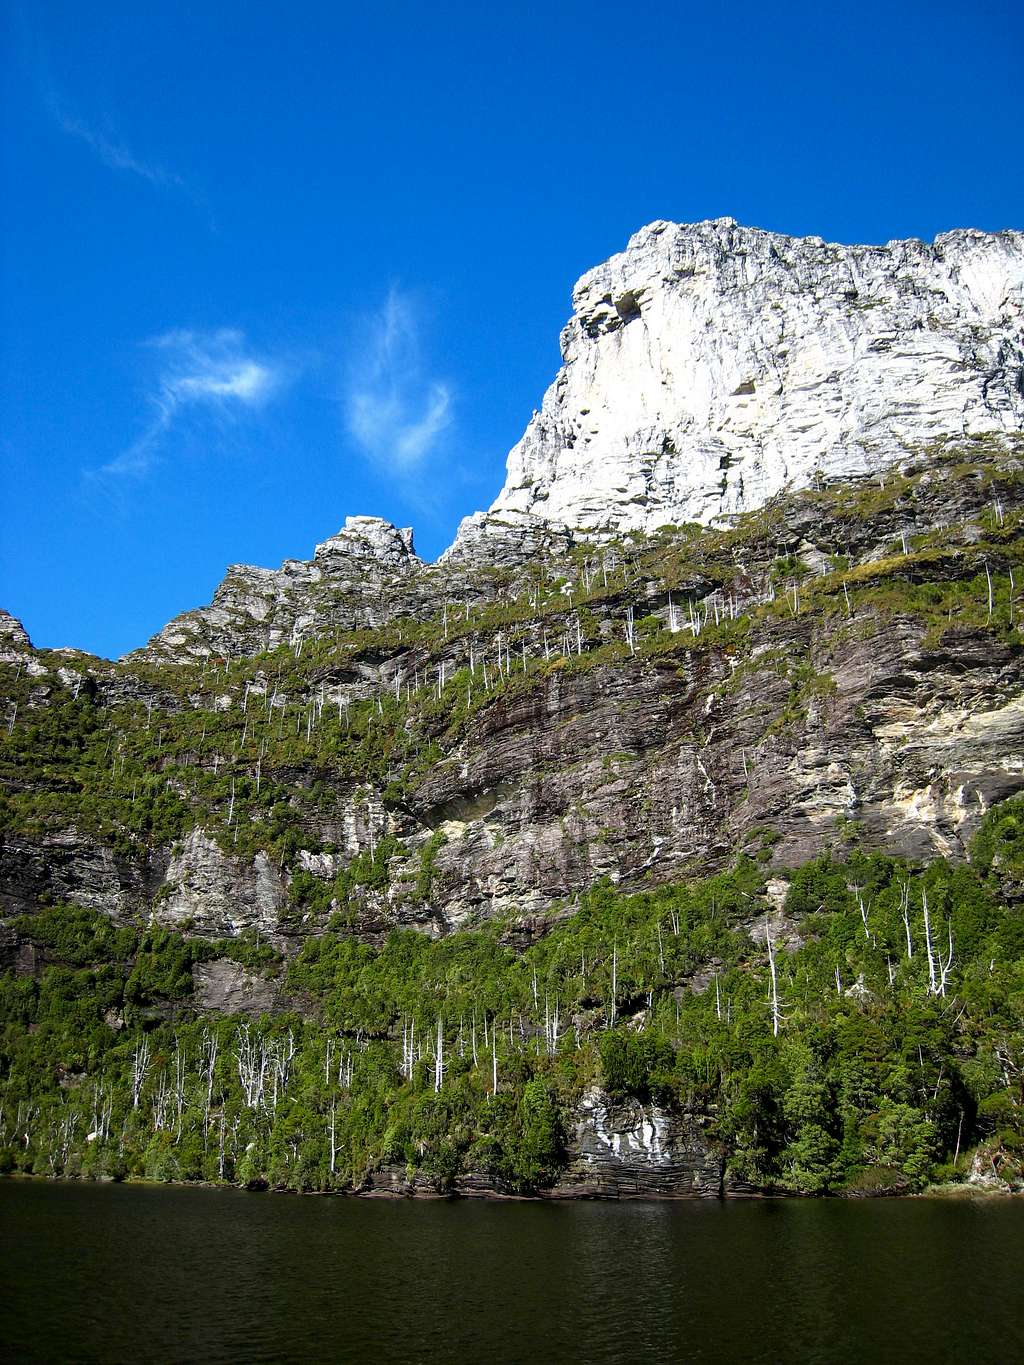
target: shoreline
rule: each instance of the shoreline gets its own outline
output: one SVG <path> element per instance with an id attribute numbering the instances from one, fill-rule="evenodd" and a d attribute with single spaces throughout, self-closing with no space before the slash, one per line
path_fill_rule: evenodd
<path id="1" fill-rule="evenodd" d="M 837 1191 L 820 1194 L 807 1194 L 783 1190 L 727 1191 L 717 1194 L 617 1194 L 558 1192 L 558 1186 L 549 1192 L 518 1193 L 492 1189 L 444 1190 L 376 1188 L 317 1190 L 304 1190 L 261 1182 L 240 1183 L 201 1181 L 161 1180 L 137 1176 L 125 1178 L 55 1175 L 13 1171 L 0 1174 L 0 1181 L 31 1182 L 73 1186 L 113 1186 L 207 1190 L 259 1195 L 289 1195 L 304 1198 L 335 1198 L 366 1201 L 530 1203 L 539 1204 L 598 1203 L 661 1204 L 772 1202 L 859 1202 L 884 1200 L 929 1199 L 957 1202 L 985 1202 L 1024 1198 L 1024 1190 L 952 1182 L 927 1186 L 923 1190 Z"/>

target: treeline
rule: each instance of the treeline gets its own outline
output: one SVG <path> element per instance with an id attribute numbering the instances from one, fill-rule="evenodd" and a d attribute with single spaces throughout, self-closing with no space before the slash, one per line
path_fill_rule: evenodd
<path id="1" fill-rule="evenodd" d="M 542 1189 L 559 1177 L 579 1098 L 591 1085 L 666 1108 L 703 1114 L 735 1177 L 762 1187 L 814 1193 L 876 1185 L 912 1187 L 964 1174 L 971 1149 L 984 1140 L 1019 1162 L 1024 1147 L 1024 800 L 993 808 L 972 845 L 970 865 L 939 860 L 921 868 L 875 854 L 812 862 L 792 873 L 783 907 L 771 907 L 762 864 L 740 859 L 729 873 L 626 897 L 600 885 L 534 945 L 516 952 L 498 924 L 437 940 L 406 930 L 373 947 L 346 933 L 344 914 L 288 962 L 254 939 L 212 944 L 146 925 L 120 927 L 78 906 L 49 907 L 10 925 L 23 968 L 0 976 L 0 1161 L 3 1169 L 69 1176 L 270 1183 L 296 1189 L 357 1189 L 375 1169 L 392 1164 L 443 1189 L 469 1171 L 515 1192 Z M 277 979 L 290 1008 L 258 1019 L 198 1017 L 193 1002 L 193 966 L 226 956 Z"/>

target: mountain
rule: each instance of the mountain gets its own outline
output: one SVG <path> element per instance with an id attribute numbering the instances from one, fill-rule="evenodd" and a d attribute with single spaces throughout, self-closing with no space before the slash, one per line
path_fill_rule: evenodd
<path id="1" fill-rule="evenodd" d="M 468 519 L 436 565 L 416 556 L 411 531 L 365 516 L 280 570 L 233 565 L 210 605 L 186 612 L 121 662 L 35 648 L 14 617 L 0 615 L 0 945 L 5 1103 L 0 1159 L 19 1169 L 263 1180 L 299 1187 L 669 1194 L 914 1187 L 969 1144 L 1013 1172 L 1024 1042 L 1012 1005 L 1024 956 L 1024 659 L 1022 234 L 949 233 L 934 242 L 847 249 L 717 222 L 650 226 L 577 286 L 561 372 L 510 458 L 507 484 L 490 511 Z"/>
<path id="2" fill-rule="evenodd" d="M 564 364 L 508 460 L 506 483 L 488 512 L 465 517 L 454 543 L 439 559 L 446 572 L 425 577 L 427 595 L 477 596 L 477 571 L 519 565 L 582 541 L 688 523 L 727 525 L 736 514 L 757 509 L 777 494 L 840 478 L 864 478 L 887 470 L 938 442 L 980 438 L 1002 442 L 1024 429 L 1024 233 L 960 230 L 940 235 L 931 246 L 915 240 L 851 247 L 742 227 L 729 218 L 695 224 L 652 223 L 634 235 L 625 251 L 582 276 L 573 292 L 574 313 L 560 337 Z M 233 565 L 209 609 L 179 617 L 150 644 L 154 657 L 250 652 L 299 633 L 380 620 L 376 587 L 389 575 L 397 614 L 422 611 L 423 603 L 406 601 L 410 570 L 425 567 L 413 556 L 411 535 L 370 518 L 355 517 L 307 563 L 289 560 L 278 572 Z"/>
<path id="3" fill-rule="evenodd" d="M 757 507 L 785 488 L 805 487 L 817 476 L 864 474 L 886 468 L 920 445 L 942 438 L 1018 432 L 1024 420 L 1024 233 L 957 231 L 940 235 L 931 246 L 915 240 L 851 247 L 742 227 L 729 218 L 695 224 L 652 223 L 632 237 L 626 250 L 581 277 L 573 293 L 574 314 L 560 337 L 564 364 L 509 460 L 506 483 L 490 511 L 495 518 L 530 516 L 588 532 L 655 529 L 665 523 L 709 522 Z"/>

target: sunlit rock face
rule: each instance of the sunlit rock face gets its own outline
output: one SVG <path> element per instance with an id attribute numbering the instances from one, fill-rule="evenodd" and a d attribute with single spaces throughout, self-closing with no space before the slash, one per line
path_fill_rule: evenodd
<path id="1" fill-rule="evenodd" d="M 208 658 L 257 652 L 328 630 L 375 629 L 391 616 L 429 617 L 439 594 L 471 600 L 488 590 L 480 569 L 512 569 L 569 550 L 575 539 L 690 522 L 703 523 L 759 507 L 782 490 L 885 470 L 939 441 L 984 436 L 999 441 L 1024 429 L 1024 233 L 956 230 L 934 240 L 850 247 L 772 233 L 720 220 L 687 225 L 656 222 L 636 232 L 625 251 L 584 275 L 574 290 L 574 312 L 561 337 L 564 364 L 509 458 L 506 484 L 489 510 L 467 516 L 433 576 L 413 550 L 412 533 L 373 517 L 349 517 L 341 531 L 317 547 L 313 560 L 288 560 L 277 570 L 235 564 L 207 607 L 182 614 L 156 635 L 143 652 L 152 659 Z"/>
<path id="2" fill-rule="evenodd" d="M 30 647 L 31 641 L 20 620 L 4 610 L 0 609 L 0 651 Z"/>
<path id="3" fill-rule="evenodd" d="M 349 516 L 339 532 L 317 546 L 312 560 L 287 560 L 276 570 L 241 564 L 232 565 L 209 606 L 181 614 L 156 634 L 142 653 L 154 659 L 206 658 L 220 654 L 232 656 L 295 642 L 306 634 L 331 628 L 373 627 L 381 623 L 381 597 L 386 587 L 402 584 L 424 564 L 414 552 L 412 529 L 401 529 L 375 516 Z M 0 641 L 4 625 L 0 619 Z"/>
<path id="4" fill-rule="evenodd" d="M 701 522 L 756 507 L 784 488 L 808 486 L 816 477 L 860 474 L 889 466 L 915 448 L 943 437 L 1019 431 L 1024 425 L 1024 233 L 959 230 L 940 235 L 931 245 L 913 239 L 880 246 L 845 246 L 747 228 L 728 218 L 695 224 L 652 223 L 633 236 L 626 250 L 582 276 L 573 294 L 574 313 L 561 335 L 563 365 L 508 461 L 506 484 L 490 510 L 499 523 L 529 517 L 589 532 L 655 528 L 666 523 Z M 459 535 L 480 533 L 480 516 Z"/>

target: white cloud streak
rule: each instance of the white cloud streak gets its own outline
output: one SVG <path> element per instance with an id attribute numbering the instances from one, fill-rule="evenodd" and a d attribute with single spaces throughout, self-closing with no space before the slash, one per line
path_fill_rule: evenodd
<path id="1" fill-rule="evenodd" d="M 416 316 L 410 299 L 396 289 L 391 289 L 384 307 L 367 321 L 358 356 L 353 365 L 346 397 L 346 420 L 348 431 L 365 453 L 390 472 L 411 474 L 435 449 L 440 436 L 452 423 L 452 393 L 447 383 L 425 376 Z"/>
<path id="2" fill-rule="evenodd" d="M 35 82 L 42 104 L 58 129 L 68 136 L 88 147 L 100 162 L 112 171 L 133 174 L 156 188 L 180 190 L 195 201 L 196 196 L 182 177 L 153 160 L 137 155 L 118 134 L 109 115 L 97 120 L 83 118 L 54 74 L 44 15 L 37 5 L 34 10 L 17 6 L 15 26 L 24 61 Z"/>
<path id="3" fill-rule="evenodd" d="M 155 163 L 139 158 L 121 141 L 105 134 L 70 115 L 58 104 L 51 100 L 50 105 L 51 112 L 59 128 L 70 136 L 86 144 L 104 165 L 113 170 L 127 172 L 137 175 L 155 187 L 188 190 L 185 181 L 178 175 Z"/>
<path id="4" fill-rule="evenodd" d="M 150 402 L 155 414 L 137 441 L 114 460 L 93 471 L 100 476 L 140 478 L 159 460 L 162 440 L 185 411 L 199 410 L 225 418 L 234 418 L 246 409 L 256 409 L 272 397 L 285 380 L 281 368 L 250 353 L 244 334 L 236 329 L 222 329 L 211 332 L 177 330 L 152 339 L 146 345 L 161 354 L 163 364 Z"/>

